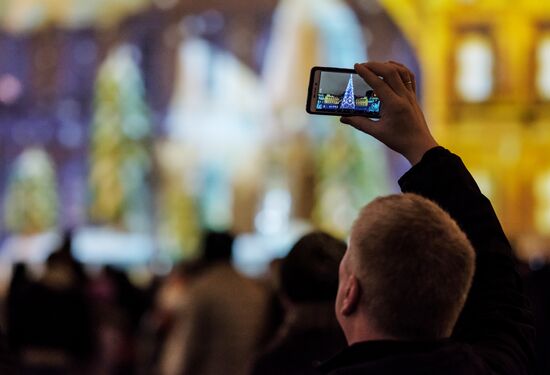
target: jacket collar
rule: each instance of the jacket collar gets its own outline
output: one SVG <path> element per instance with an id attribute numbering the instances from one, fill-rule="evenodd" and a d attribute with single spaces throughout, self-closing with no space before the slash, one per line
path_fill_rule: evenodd
<path id="1" fill-rule="evenodd" d="M 378 360 L 391 356 L 397 356 L 401 355 L 428 352 L 439 349 L 452 343 L 449 339 L 442 339 L 431 341 L 403 341 L 391 340 L 369 341 L 357 343 L 348 347 L 334 357 L 319 365 L 318 370 L 322 373 L 328 373 L 339 368 L 351 366 Z"/>

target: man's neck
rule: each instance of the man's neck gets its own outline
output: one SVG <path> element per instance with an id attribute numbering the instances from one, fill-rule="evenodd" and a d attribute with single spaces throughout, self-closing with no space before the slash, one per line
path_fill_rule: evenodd
<path id="1" fill-rule="evenodd" d="M 374 325 L 369 323 L 369 321 L 362 319 L 356 319 L 356 320 L 347 322 L 346 327 L 343 329 L 345 333 L 348 345 L 351 345 L 360 342 L 380 340 L 396 340 L 396 338 L 386 334 L 377 329 Z"/>

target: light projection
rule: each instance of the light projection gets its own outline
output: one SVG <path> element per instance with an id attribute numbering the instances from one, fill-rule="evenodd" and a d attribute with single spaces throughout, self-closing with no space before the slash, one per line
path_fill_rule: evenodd
<path id="1" fill-rule="evenodd" d="M 144 89 L 140 71 L 135 61 L 133 48 L 128 45 L 122 45 L 111 52 L 98 73 L 95 101 L 95 112 L 91 132 L 91 140 L 89 186 L 90 190 L 89 215 L 93 223 L 112 226 L 131 231 L 146 231 L 150 229 L 151 211 L 151 199 L 148 184 L 148 175 L 151 167 L 150 146 L 150 133 L 149 112 L 144 99 Z"/>
<path id="2" fill-rule="evenodd" d="M 181 157 L 172 157 L 173 162 L 185 163 L 185 167 L 180 169 L 185 188 L 197 201 L 201 225 L 213 229 L 228 229 L 240 224 L 240 212 L 250 212 L 246 205 L 234 211 L 232 202 L 239 193 L 233 188 L 247 185 L 254 191 L 262 172 L 256 165 L 261 165 L 265 152 L 265 127 L 269 122 L 266 111 L 265 94 L 255 73 L 227 51 L 222 50 L 199 38 L 190 38 L 183 41 L 179 53 L 179 70 L 176 88 L 167 122 L 171 142 L 177 145 Z M 246 184 L 240 183 L 240 176 L 247 176 Z M 249 201 L 248 205 L 255 205 L 255 201 Z"/>
<path id="3" fill-rule="evenodd" d="M 10 105 L 14 103 L 18 100 L 22 93 L 23 89 L 21 82 L 14 76 L 10 74 L 0 75 L 0 104 Z"/>
<path id="4" fill-rule="evenodd" d="M 537 67 L 536 84 L 538 93 L 543 100 L 550 100 L 550 33 L 545 33 L 539 41 L 537 51 L 536 50 Z"/>
<path id="5" fill-rule="evenodd" d="M 28 148 L 15 161 L 10 176 L 4 203 L 4 219 L 7 229 L 12 233 L 25 235 L 42 233 L 57 227 L 58 206 L 57 188 L 54 165 L 46 152 L 40 148 Z"/>
<path id="6" fill-rule="evenodd" d="M 493 50 L 489 36 L 472 33 L 463 37 L 460 41 L 456 53 L 456 73 L 455 84 L 456 90 L 460 98 L 466 102 L 478 103 L 488 100 L 492 96 L 494 85 L 494 59 Z"/>
<path id="7" fill-rule="evenodd" d="M 30 32 L 45 26 L 53 24 L 64 27 L 72 27 L 76 28 L 88 26 L 92 24 L 111 25 L 151 4 L 152 0 L 119 0 L 115 1 L 99 0 L 0 0 L 0 26 L 14 32 Z"/>
<path id="8" fill-rule="evenodd" d="M 330 0 L 324 2 L 322 7 L 314 0 L 282 0 L 275 13 L 272 37 L 268 51 L 264 71 L 265 83 L 269 89 L 269 105 L 277 124 L 290 134 L 305 133 L 311 142 L 315 168 L 313 195 L 292 196 L 293 201 L 313 200 L 310 215 L 315 225 L 338 235 L 346 235 L 360 207 L 378 195 L 389 193 L 391 189 L 387 181 L 387 162 L 384 150 L 377 142 L 359 133 L 338 125 L 338 118 L 306 115 L 304 109 L 309 73 L 312 66 L 352 67 L 355 62 L 366 61 L 365 43 L 361 27 L 353 11 L 344 1 Z M 293 164 L 303 164 L 305 171 L 309 165 L 304 154 L 304 159 L 293 160 Z M 299 172 L 289 176 L 291 185 L 303 177 Z"/>
<path id="9" fill-rule="evenodd" d="M 196 204 L 187 205 L 188 214 L 173 212 L 171 222 L 186 225 L 188 234 L 199 225 L 216 229 L 236 228 L 239 233 L 247 233 L 236 243 L 236 262 L 246 269 L 289 251 L 290 245 L 311 223 L 340 235 L 346 234 L 359 208 L 374 197 L 390 191 L 386 179 L 386 161 L 383 149 L 376 142 L 349 129 L 337 126 L 335 118 L 310 118 L 304 110 L 309 70 L 314 65 L 349 67 L 366 59 L 361 27 L 352 10 L 342 1 L 329 0 L 320 7 L 314 0 L 281 1 L 276 11 L 262 71 L 259 76 L 231 54 L 198 37 L 186 37 L 179 48 L 178 76 L 167 122 L 168 140 L 163 149 L 171 148 L 162 158 L 160 169 L 173 170 L 172 181 L 179 181 L 173 196 L 180 194 Z M 174 238 L 176 225 L 165 225 L 163 230 Z M 198 220 L 184 222 L 183 215 Z"/>
<path id="10" fill-rule="evenodd" d="M 284 113 L 285 109 L 298 107 L 302 108 L 307 94 L 307 87 L 311 66 L 320 65 L 351 68 L 355 62 L 366 60 L 365 45 L 362 29 L 352 9 L 342 0 L 325 0 L 322 7 L 316 0 L 281 0 L 274 15 L 272 35 L 267 52 L 263 72 L 265 84 L 269 87 L 270 105 L 275 111 Z M 308 118 L 307 114 L 302 114 L 303 117 L 290 118 L 289 122 L 304 124 L 304 118 Z"/>
<path id="11" fill-rule="evenodd" d="M 185 172 L 192 170 L 194 162 L 192 156 L 176 142 L 167 141 L 159 143 L 156 149 L 156 156 L 159 166 L 158 175 L 160 179 L 156 203 L 158 207 L 157 222 L 157 237 L 161 251 L 174 259 L 189 259 L 197 255 L 198 246 L 200 238 L 200 221 L 197 201 L 193 193 L 193 184 L 188 180 L 189 174 Z"/>

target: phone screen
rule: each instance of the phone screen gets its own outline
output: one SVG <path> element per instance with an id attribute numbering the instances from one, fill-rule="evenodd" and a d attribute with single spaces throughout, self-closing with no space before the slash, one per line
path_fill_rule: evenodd
<path id="1" fill-rule="evenodd" d="M 320 68 L 315 68 L 312 72 L 310 86 L 314 86 L 310 90 L 309 112 L 318 114 L 349 115 L 361 115 L 376 118 L 380 117 L 381 102 L 372 89 L 357 73 L 350 69 Z"/>

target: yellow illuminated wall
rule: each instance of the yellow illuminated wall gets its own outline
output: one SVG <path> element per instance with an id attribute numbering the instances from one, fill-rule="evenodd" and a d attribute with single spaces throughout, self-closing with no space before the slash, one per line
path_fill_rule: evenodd
<path id="1" fill-rule="evenodd" d="M 541 237 L 550 234 L 550 189 L 548 184 L 550 169 L 550 2 L 537 0 L 510 1 L 442 0 L 380 0 L 414 47 L 421 65 L 424 89 L 423 104 L 428 120 L 441 143 L 462 156 L 485 192 L 494 203 L 508 234 L 514 238 L 535 235 Z"/>

